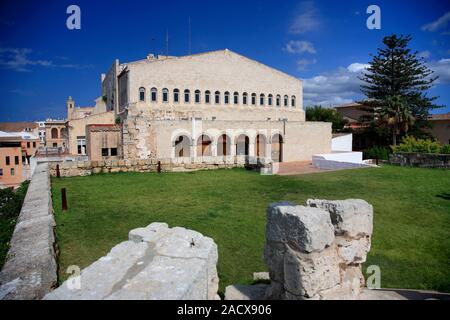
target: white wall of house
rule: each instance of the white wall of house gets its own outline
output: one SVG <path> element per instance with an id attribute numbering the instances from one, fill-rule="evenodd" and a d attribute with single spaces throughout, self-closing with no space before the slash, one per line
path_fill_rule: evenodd
<path id="1" fill-rule="evenodd" d="M 341 135 L 332 138 L 332 148 L 331 146 L 332 151 L 352 151 L 352 134 L 350 133 L 351 134 Z"/>

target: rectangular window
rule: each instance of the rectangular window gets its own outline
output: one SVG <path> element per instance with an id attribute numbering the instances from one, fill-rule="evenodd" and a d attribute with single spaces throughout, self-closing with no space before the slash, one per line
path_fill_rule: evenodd
<path id="1" fill-rule="evenodd" d="M 163 102 L 168 102 L 168 91 L 163 91 Z"/>
<path id="2" fill-rule="evenodd" d="M 57 143 L 53 143 L 53 147 L 57 147 Z"/>
<path id="3" fill-rule="evenodd" d="M 245 94 L 243 97 L 243 104 L 246 105 L 247 103 L 247 97 Z"/>
<path id="4" fill-rule="evenodd" d="M 27 148 L 30 148 L 30 142 L 27 142 Z"/>
<path id="5" fill-rule="evenodd" d="M 174 102 L 178 103 L 179 101 L 179 92 L 178 91 L 174 91 Z"/>
<path id="6" fill-rule="evenodd" d="M 10 165 L 10 157 L 8 156 L 6 156 L 5 161 L 6 165 Z"/>
<path id="7" fill-rule="evenodd" d="M 22 163 L 25 163 L 26 162 L 25 157 L 26 156 L 22 156 Z"/>
<path id="8" fill-rule="evenodd" d="M 200 103 L 200 93 L 195 93 L 195 103 Z"/>
<path id="9" fill-rule="evenodd" d="M 19 156 L 15 156 L 15 165 L 19 165 Z"/>
<path id="10" fill-rule="evenodd" d="M 210 95 L 211 94 L 207 93 L 205 95 L 205 103 L 208 103 L 209 105 L 210 101 Z"/>
<path id="11" fill-rule="evenodd" d="M 10 175 L 12 176 L 16 175 L 15 174 L 14 168 L 11 168 L 10 171 Z"/>
<path id="12" fill-rule="evenodd" d="M 109 149 L 107 148 L 102 148 L 102 156 L 108 156 L 108 153 Z"/>
<path id="13" fill-rule="evenodd" d="M 85 154 L 86 152 L 86 140 L 85 136 L 77 136 L 77 150 L 78 154 Z"/>
<path id="14" fill-rule="evenodd" d="M 111 148 L 110 152 L 111 156 L 117 156 L 117 148 Z"/>
<path id="15" fill-rule="evenodd" d="M 3 176 L 3 169 L 0 168 L 0 176 Z"/>
<path id="16" fill-rule="evenodd" d="M 33 142 L 33 148 L 36 148 L 36 142 Z"/>

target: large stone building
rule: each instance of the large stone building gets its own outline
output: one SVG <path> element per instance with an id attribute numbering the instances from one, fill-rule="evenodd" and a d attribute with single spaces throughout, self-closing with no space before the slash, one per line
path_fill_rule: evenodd
<path id="1" fill-rule="evenodd" d="M 148 55 L 146 59 L 128 63 L 120 63 L 116 60 L 109 71 L 102 76 L 102 96 L 108 111 L 113 111 L 122 124 L 122 148 L 120 152 L 125 159 L 170 158 L 186 158 L 190 161 L 201 161 L 203 157 L 242 156 L 253 156 L 280 161 L 311 160 L 312 155 L 318 153 L 329 153 L 331 149 L 331 123 L 305 122 L 305 114 L 303 108 L 302 81 L 284 73 L 225 49 L 217 51 L 178 57 Z"/>

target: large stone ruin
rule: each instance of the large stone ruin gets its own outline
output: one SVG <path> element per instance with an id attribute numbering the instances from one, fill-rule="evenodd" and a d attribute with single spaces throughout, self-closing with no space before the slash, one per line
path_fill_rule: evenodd
<path id="1" fill-rule="evenodd" d="M 218 299 L 217 291 L 219 281 L 216 268 L 218 258 L 217 247 L 213 240 L 197 232 L 180 227 L 170 228 L 164 223 L 153 223 L 144 228 L 133 229 L 129 233 L 129 240 L 121 243 L 114 247 L 108 254 L 81 271 L 78 283 L 76 278 L 69 279 L 58 288 L 46 295 L 44 299 L 103 299 L 126 300 L 130 299 L 145 300 L 191 300 Z"/>
<path id="2" fill-rule="evenodd" d="M 266 244 L 264 255 L 265 261 L 269 270 L 270 284 L 265 292 L 265 299 L 358 299 L 364 287 L 364 278 L 362 271 L 361 264 L 366 261 L 366 256 L 370 249 L 373 221 L 373 208 L 367 201 L 354 199 L 334 201 L 309 199 L 305 207 L 285 202 L 270 205 L 267 211 Z"/>

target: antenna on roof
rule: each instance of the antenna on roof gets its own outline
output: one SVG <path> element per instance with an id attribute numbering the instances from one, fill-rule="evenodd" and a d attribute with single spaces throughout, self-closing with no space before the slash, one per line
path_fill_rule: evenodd
<path id="1" fill-rule="evenodd" d="M 188 54 L 191 55 L 191 19 L 189 15 L 188 20 Z"/>
<path id="2" fill-rule="evenodd" d="M 166 28 L 166 56 L 170 55 L 169 54 L 169 37 L 168 28 Z"/>

